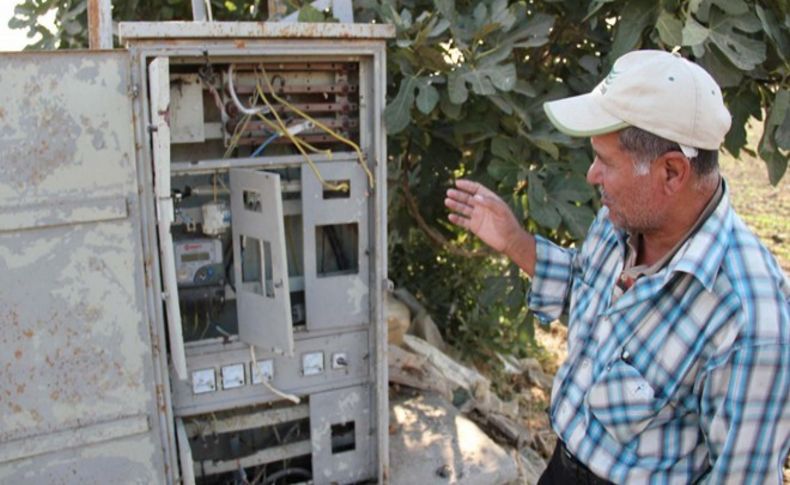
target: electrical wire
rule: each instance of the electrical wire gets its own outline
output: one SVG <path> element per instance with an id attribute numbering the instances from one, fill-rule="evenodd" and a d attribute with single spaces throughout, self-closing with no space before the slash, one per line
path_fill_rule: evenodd
<path id="1" fill-rule="evenodd" d="M 292 394 L 285 393 L 275 388 L 267 382 L 267 381 L 264 377 L 261 381 L 264 385 L 269 390 L 276 395 L 284 399 L 290 400 L 292 402 L 296 404 L 300 404 L 300 398 Z M 255 356 L 254 345 L 250 345 L 249 347 L 253 368 L 252 366 L 254 376 L 259 372 L 258 370 L 257 361 Z"/>
<path id="2" fill-rule="evenodd" d="M 262 485 L 267 485 L 274 484 L 278 480 L 282 478 L 295 475 L 299 475 L 301 478 L 310 479 L 312 478 L 312 474 L 308 470 L 301 468 L 297 468 L 286 468 L 278 471 L 269 476 L 265 480 Z"/>
<path id="3" fill-rule="evenodd" d="M 363 155 L 360 147 L 351 140 L 342 136 L 323 123 L 313 118 L 286 100 L 278 96 L 275 91 L 263 66 L 260 66 L 264 78 L 270 91 L 271 95 L 275 100 L 284 105 L 297 114 L 305 119 L 314 123 L 318 127 L 337 140 L 353 148 L 357 154 L 358 161 L 368 177 L 369 181 L 370 187 L 374 188 L 375 182 L 373 174 L 365 164 Z"/>
<path id="4" fill-rule="evenodd" d="M 301 154 L 323 187 L 335 191 L 349 191 L 348 183 L 334 184 L 325 180 L 321 175 L 317 167 L 311 158 L 305 151 L 302 145 L 303 142 L 293 135 L 287 128 L 277 112 L 272 106 L 259 84 L 257 86 L 257 92 L 268 108 L 270 113 L 274 116 L 277 121 L 277 130 L 285 134 Z M 271 90 L 271 85 L 266 78 Z"/>
<path id="5" fill-rule="evenodd" d="M 243 105 L 237 96 L 233 82 L 233 74 L 234 64 L 230 63 L 228 70 L 228 82 L 229 92 L 234 103 L 241 113 L 251 116 L 268 111 L 271 108 L 267 106 L 254 106 L 255 101 L 253 101 L 253 108 L 248 108 Z"/>
<path id="6" fill-rule="evenodd" d="M 251 155 L 252 158 L 259 156 L 267 146 L 275 140 L 280 137 L 279 133 L 276 133 L 272 135 L 261 144 Z"/>

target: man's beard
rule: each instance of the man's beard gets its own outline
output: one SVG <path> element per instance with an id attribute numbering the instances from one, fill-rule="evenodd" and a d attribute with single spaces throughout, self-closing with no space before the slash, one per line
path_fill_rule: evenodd
<path id="1" fill-rule="evenodd" d="M 633 200 L 632 206 L 635 210 L 628 214 L 619 209 L 620 205 L 610 198 L 607 201 L 607 195 L 604 189 L 600 186 L 601 199 L 602 203 L 606 205 L 609 211 L 609 219 L 614 226 L 629 233 L 645 233 L 650 232 L 659 226 L 659 216 L 653 211 L 647 210 L 648 204 L 646 198 L 640 195 L 636 196 L 637 200 Z M 637 194 L 643 194 L 638 191 Z"/>

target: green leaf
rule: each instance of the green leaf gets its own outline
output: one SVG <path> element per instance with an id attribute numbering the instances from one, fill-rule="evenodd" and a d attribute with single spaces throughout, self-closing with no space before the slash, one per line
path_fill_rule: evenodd
<path id="1" fill-rule="evenodd" d="M 416 49 L 417 56 L 414 61 L 422 61 L 427 69 L 436 72 L 443 72 L 448 69 L 448 65 L 440 48 L 436 46 L 422 46 Z"/>
<path id="2" fill-rule="evenodd" d="M 713 0 L 713 4 L 721 8 L 726 14 L 731 15 L 742 15 L 749 11 L 749 6 L 742 0 Z"/>
<path id="3" fill-rule="evenodd" d="M 751 13 L 738 17 L 729 17 L 714 11 L 711 13 L 710 32 L 710 39 L 735 66 L 746 71 L 752 70 L 766 59 L 766 46 L 764 42 L 753 39 L 739 32 L 753 33 L 755 28 L 759 29 L 761 25 L 758 19 Z"/>
<path id="4" fill-rule="evenodd" d="M 689 11 L 702 21 L 707 22 L 709 18 L 711 4 L 711 0 L 691 0 L 689 3 Z"/>
<path id="5" fill-rule="evenodd" d="M 615 0 L 595 0 L 590 3 L 587 14 L 583 20 L 585 22 L 598 12 L 605 4 L 613 2 Z"/>
<path id="6" fill-rule="evenodd" d="M 564 204 L 558 204 L 557 209 L 561 217 L 564 224 L 568 229 L 573 237 L 581 240 L 585 235 L 594 218 L 594 214 L 590 208 L 586 206 L 579 206 L 572 204 L 562 203 Z"/>
<path id="7" fill-rule="evenodd" d="M 716 48 L 711 48 L 706 51 L 704 57 L 698 59 L 698 63 L 702 66 L 709 72 L 719 85 L 722 88 L 736 87 L 740 86 L 743 78 L 743 72 L 736 67 Z"/>
<path id="8" fill-rule="evenodd" d="M 418 92 L 416 100 L 417 107 L 422 113 L 427 114 L 431 113 L 439 101 L 440 96 L 438 90 L 426 80 L 422 80 L 417 84 Z"/>
<path id="9" fill-rule="evenodd" d="M 788 158 L 788 154 L 782 154 L 778 145 L 777 147 L 777 138 L 781 139 L 786 146 L 786 135 L 781 135 L 777 132 L 785 123 L 786 119 L 790 113 L 790 90 L 784 89 L 777 93 L 775 98 L 771 106 L 765 125 L 764 131 L 758 147 L 758 152 L 767 165 L 769 178 L 772 185 L 776 186 L 787 170 Z"/>
<path id="10" fill-rule="evenodd" d="M 536 147 L 549 154 L 555 160 L 559 158 L 559 150 L 558 146 L 549 140 L 541 137 L 535 136 L 526 136 Z"/>
<path id="11" fill-rule="evenodd" d="M 455 104 L 450 101 L 448 94 L 442 92 L 440 102 L 440 108 L 442 112 L 449 119 L 455 121 L 460 119 L 462 112 L 462 108 L 461 104 Z"/>
<path id="12" fill-rule="evenodd" d="M 538 94 L 536 89 L 529 83 L 523 79 L 518 79 L 513 87 L 513 91 L 519 94 L 529 97 L 536 97 Z"/>
<path id="13" fill-rule="evenodd" d="M 683 40 L 682 32 L 683 28 L 683 22 L 673 15 L 665 10 L 662 10 L 658 18 L 656 25 L 661 41 L 668 46 L 677 46 L 682 44 Z"/>
<path id="14" fill-rule="evenodd" d="M 760 98 L 754 91 L 747 89 L 742 89 L 734 96 L 728 100 L 728 108 L 732 116 L 732 126 L 725 139 L 724 146 L 733 156 L 737 157 L 741 148 L 745 146 L 747 142 L 746 124 L 750 118 L 760 116 L 761 109 Z"/>
<path id="15" fill-rule="evenodd" d="M 698 23 L 692 16 L 688 16 L 682 31 L 682 46 L 691 46 L 698 45 L 705 41 L 708 37 L 710 32 L 708 28 Z"/>
<path id="16" fill-rule="evenodd" d="M 474 69 L 476 68 L 470 68 L 464 74 L 463 79 L 470 84 L 473 92 L 479 95 L 488 95 L 495 94 L 496 90 L 489 74 L 491 72 L 486 68 Z"/>
<path id="17" fill-rule="evenodd" d="M 395 98 L 385 109 L 384 115 L 388 133 L 392 135 L 396 134 L 403 130 L 411 121 L 411 108 L 414 103 L 415 96 L 414 91 L 417 81 L 416 77 L 409 76 L 402 79 L 398 93 Z"/>
<path id="18" fill-rule="evenodd" d="M 443 18 L 438 21 L 438 22 L 433 28 L 429 34 L 428 37 L 432 38 L 436 37 L 440 35 L 446 31 L 450 25 L 450 23 L 447 19 Z"/>
<path id="19" fill-rule="evenodd" d="M 653 0 L 629 0 L 623 8 L 620 18 L 617 22 L 615 35 L 610 54 L 610 59 L 615 59 L 627 52 L 637 47 L 641 44 L 641 35 L 648 26 L 654 25 L 658 4 Z"/>
<path id="20" fill-rule="evenodd" d="M 467 101 L 468 96 L 468 92 L 464 78 L 465 67 L 461 67 L 448 74 L 448 88 L 449 100 L 454 104 L 460 105 Z"/>
<path id="21" fill-rule="evenodd" d="M 788 35 L 788 30 L 790 30 L 787 26 L 783 30 L 781 24 L 777 19 L 773 11 L 769 9 L 765 9 L 759 5 L 755 5 L 756 13 L 762 23 L 763 28 L 770 39 L 775 43 L 777 52 L 783 60 L 787 60 L 787 56 L 790 55 L 790 39 Z M 785 17 L 789 19 L 790 17 Z"/>
<path id="22" fill-rule="evenodd" d="M 514 43 L 514 47 L 520 47 L 525 48 L 541 46 L 547 43 L 555 21 L 554 16 L 542 13 L 537 13 L 532 16 L 527 18 L 520 26 L 511 32 L 500 41 L 504 44 Z"/>
<path id="23" fill-rule="evenodd" d="M 494 179 L 502 183 L 510 185 L 515 183 L 518 179 L 519 173 L 523 169 L 520 166 L 510 161 L 494 158 L 489 164 L 487 168 L 487 173 Z"/>
<path id="24" fill-rule="evenodd" d="M 528 177 L 528 191 L 529 216 L 539 224 L 549 229 L 556 229 L 562 221 L 562 219 L 556 207 L 550 199 L 544 187 L 541 179 L 535 173 L 530 173 Z"/>
<path id="25" fill-rule="evenodd" d="M 517 21 L 516 16 L 508 8 L 508 0 L 495 0 L 491 8 L 491 21 L 494 23 L 499 24 L 504 31 L 509 31 Z"/>
<path id="26" fill-rule="evenodd" d="M 595 194 L 594 190 L 586 181 L 584 176 L 577 174 L 569 174 L 559 177 L 557 177 L 551 182 L 549 190 L 552 198 L 559 201 L 577 203 L 585 203 L 592 199 Z"/>
<path id="27" fill-rule="evenodd" d="M 477 61 L 479 66 L 488 66 L 497 64 L 511 56 L 513 50 L 513 46 L 509 44 L 504 44 L 478 57 Z"/>
<path id="28" fill-rule="evenodd" d="M 311 5 L 307 4 L 299 10 L 298 19 L 299 22 L 325 22 L 325 17 L 324 13 L 319 10 L 315 8 Z M 233 9 L 228 9 L 232 11 L 235 10 L 235 4 Z M 229 2 L 226 2 L 226 6 Z"/>
<path id="29" fill-rule="evenodd" d="M 491 141 L 491 152 L 493 155 L 502 159 L 509 159 L 513 156 L 512 149 L 515 141 L 511 138 L 506 136 L 495 136 Z"/>

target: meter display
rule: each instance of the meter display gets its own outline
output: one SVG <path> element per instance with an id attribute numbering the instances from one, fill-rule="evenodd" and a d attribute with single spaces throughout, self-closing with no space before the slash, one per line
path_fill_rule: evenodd
<path id="1" fill-rule="evenodd" d="M 224 270 L 222 248 L 222 242 L 218 239 L 205 238 L 174 241 L 174 247 L 177 283 L 181 287 L 206 286 L 220 285 L 224 283 Z"/>

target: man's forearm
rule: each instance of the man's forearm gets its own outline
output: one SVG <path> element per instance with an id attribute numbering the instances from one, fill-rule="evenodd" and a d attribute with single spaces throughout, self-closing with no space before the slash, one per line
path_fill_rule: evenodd
<path id="1" fill-rule="evenodd" d="M 536 244 L 535 237 L 522 229 L 515 236 L 503 252 L 503 253 L 531 277 L 534 275 L 536 263 Z"/>

